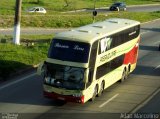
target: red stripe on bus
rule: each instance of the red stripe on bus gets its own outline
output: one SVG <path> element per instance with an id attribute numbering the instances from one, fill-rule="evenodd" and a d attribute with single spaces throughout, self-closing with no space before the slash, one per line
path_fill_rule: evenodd
<path id="1" fill-rule="evenodd" d="M 139 47 L 137 43 L 129 52 L 125 54 L 124 60 L 123 64 L 133 64 L 137 62 L 138 52 L 138 47 Z"/>

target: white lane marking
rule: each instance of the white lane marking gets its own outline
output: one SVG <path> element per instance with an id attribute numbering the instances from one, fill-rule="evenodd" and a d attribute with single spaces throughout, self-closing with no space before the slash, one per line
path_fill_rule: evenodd
<path id="1" fill-rule="evenodd" d="M 156 66 L 154 70 L 158 69 L 159 67 L 160 69 L 160 65 L 157 66 L 157 68 Z"/>
<path id="2" fill-rule="evenodd" d="M 115 95 L 105 102 L 98 107 L 101 108 L 107 104 L 119 95 L 120 94 L 117 94 Z"/>
<path id="3" fill-rule="evenodd" d="M 0 87 L 0 91 L 1 90 L 15 84 L 20 82 L 26 79 L 36 75 L 36 73 L 32 73 L 34 74 L 31 74 L 25 77 L 22 77 L 22 78 L 7 84 Z"/>

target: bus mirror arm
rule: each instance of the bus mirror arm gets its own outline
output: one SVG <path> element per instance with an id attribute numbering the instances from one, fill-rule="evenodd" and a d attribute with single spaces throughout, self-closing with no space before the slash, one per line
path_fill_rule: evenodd
<path id="1" fill-rule="evenodd" d="M 38 75 L 42 75 L 43 71 L 43 67 L 45 64 L 45 62 L 41 62 L 38 67 L 37 69 L 37 73 Z"/>

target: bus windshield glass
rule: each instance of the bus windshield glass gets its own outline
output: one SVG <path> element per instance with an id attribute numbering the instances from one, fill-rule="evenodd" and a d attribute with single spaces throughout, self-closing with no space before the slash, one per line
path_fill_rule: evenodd
<path id="1" fill-rule="evenodd" d="M 84 81 L 83 83 L 85 69 L 84 68 L 76 67 L 69 66 L 56 64 L 50 63 L 46 63 L 45 68 L 46 68 L 45 77 L 45 84 L 50 85 L 54 87 L 61 88 L 63 88 L 71 90 L 77 90 L 77 89 L 79 90 L 84 89 Z"/>
<path id="2" fill-rule="evenodd" d="M 87 63 L 88 61 L 90 46 L 90 44 L 88 43 L 78 42 L 66 40 L 53 39 L 49 50 L 48 57 L 51 58 L 64 61 L 70 61 L 74 62 Z"/>

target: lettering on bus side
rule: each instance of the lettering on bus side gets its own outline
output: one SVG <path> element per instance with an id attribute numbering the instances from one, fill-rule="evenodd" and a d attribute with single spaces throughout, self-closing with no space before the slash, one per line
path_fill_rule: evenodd
<path id="1" fill-rule="evenodd" d="M 114 50 L 114 51 L 105 55 L 100 58 L 100 62 L 102 62 L 106 61 L 115 56 L 116 56 L 116 50 Z"/>

